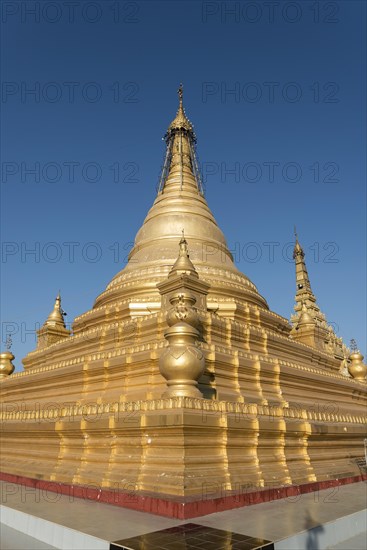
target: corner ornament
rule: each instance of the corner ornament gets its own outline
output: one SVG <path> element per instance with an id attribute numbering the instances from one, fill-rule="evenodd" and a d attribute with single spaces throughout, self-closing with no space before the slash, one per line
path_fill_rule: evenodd
<path id="1" fill-rule="evenodd" d="M 7 335 L 6 342 L 6 351 L 1 353 L 0 354 L 0 381 L 5 379 L 9 376 L 14 372 L 15 368 L 12 362 L 15 357 L 10 350 L 12 345 L 12 340 L 10 335 Z"/>
<path id="2" fill-rule="evenodd" d="M 166 317 L 169 328 L 164 335 L 169 344 L 161 356 L 159 364 L 160 372 L 167 381 L 168 388 L 161 397 L 166 398 L 176 397 L 180 396 L 201 398 L 203 397 L 197 386 L 197 381 L 203 373 L 205 368 L 205 359 L 203 354 L 197 343 L 199 332 L 196 327 L 198 326 L 199 320 L 197 312 L 193 307 L 196 301 L 195 297 L 189 293 L 185 292 L 172 296 L 169 301 L 172 307 L 168 311 Z"/>
<path id="3" fill-rule="evenodd" d="M 360 352 L 354 339 L 351 339 L 351 354 L 349 355 L 350 363 L 348 366 L 348 370 L 350 374 L 355 380 L 366 383 L 367 367 L 363 362 L 364 357 Z"/>

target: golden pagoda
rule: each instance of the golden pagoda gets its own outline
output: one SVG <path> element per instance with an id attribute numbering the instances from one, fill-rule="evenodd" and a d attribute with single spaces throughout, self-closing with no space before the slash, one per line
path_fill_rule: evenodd
<path id="1" fill-rule="evenodd" d="M 24 372 L 11 374 L 11 358 L 2 356 L 4 366 L 1 376 L 2 405 L 1 479 L 111 503 L 179 518 L 194 517 L 206 513 L 366 479 L 362 463 L 366 433 L 367 368 L 358 349 L 349 350 L 328 324 L 312 292 L 302 248 L 296 235 L 294 254 L 297 284 L 295 314 L 290 321 L 271 311 L 253 283 L 236 268 L 222 232 L 205 200 L 196 154 L 196 135 L 184 111 L 181 85 L 178 112 L 165 134 L 166 154 L 157 196 L 138 233 L 127 264 L 97 298 L 92 309 L 76 318 L 70 331 L 66 330 L 60 294 L 50 315 L 38 333 L 38 348 L 24 358 Z"/>

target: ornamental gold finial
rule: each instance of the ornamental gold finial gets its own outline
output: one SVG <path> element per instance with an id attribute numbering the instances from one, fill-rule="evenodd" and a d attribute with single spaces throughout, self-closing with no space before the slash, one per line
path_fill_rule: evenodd
<path id="1" fill-rule="evenodd" d="M 181 82 L 179 88 L 177 92 L 179 97 L 179 102 L 181 106 L 183 103 L 183 85 Z"/>
<path id="2" fill-rule="evenodd" d="M 301 327 L 301 326 L 310 325 L 314 325 L 315 323 L 314 319 L 312 317 L 309 312 L 305 302 L 303 300 L 302 302 L 301 313 L 298 321 L 297 328 L 297 329 Z"/>
<path id="3" fill-rule="evenodd" d="M 348 370 L 351 376 L 356 380 L 362 382 L 366 382 L 367 370 L 367 365 L 362 362 L 364 357 L 360 352 L 357 345 L 356 341 L 354 338 L 350 340 L 351 353 L 349 356 L 350 362 L 348 366 Z"/>
<path id="4" fill-rule="evenodd" d="M 300 256 L 304 257 L 304 253 L 302 248 L 299 242 L 298 238 L 298 234 L 296 228 L 296 226 L 294 226 L 295 244 L 293 254 L 293 258 L 295 259 L 297 255 L 302 255 Z"/>
<path id="5" fill-rule="evenodd" d="M 164 336 L 168 343 L 159 360 L 159 366 L 160 372 L 166 380 L 167 388 L 162 397 L 167 398 L 181 396 L 201 398 L 202 394 L 198 388 L 198 380 L 203 373 L 205 368 L 205 359 L 202 351 L 198 344 L 199 332 L 196 327 L 199 321 L 198 315 L 194 306 L 196 298 L 190 294 L 186 293 L 173 295 L 169 301 L 172 307 L 167 313 L 167 322 L 169 327 Z"/>
<path id="6" fill-rule="evenodd" d="M 64 328 L 66 328 L 65 323 L 64 316 L 67 316 L 66 312 L 62 309 L 61 304 L 61 299 L 60 290 L 55 300 L 54 308 L 53 309 L 49 315 L 45 323 L 45 325 L 53 326 L 60 325 Z"/>
<path id="7" fill-rule="evenodd" d="M 202 394 L 198 388 L 198 380 L 205 370 L 205 358 L 198 342 L 200 335 L 198 328 L 200 321 L 196 306 L 197 298 L 192 292 L 193 288 L 200 295 L 204 289 L 205 297 L 209 286 L 199 282 L 197 272 L 189 259 L 187 245 L 184 235 L 184 231 L 182 230 L 179 255 L 168 277 L 167 283 L 160 283 L 159 288 L 162 296 L 167 295 L 167 290 L 172 293 L 168 300 L 171 306 L 166 313 L 166 320 L 169 327 L 163 335 L 169 344 L 160 356 L 159 365 L 160 372 L 167 382 L 167 388 L 162 397 L 167 398 L 181 396 L 201 398 Z"/>
<path id="8" fill-rule="evenodd" d="M 61 297 L 60 292 L 57 295 L 53 309 L 47 318 L 41 329 L 37 331 L 38 338 L 37 343 L 37 349 L 41 349 L 51 344 L 69 337 L 72 332 L 66 328 L 64 317 L 68 314 L 61 308 Z"/>
<path id="9" fill-rule="evenodd" d="M 14 372 L 15 368 L 12 361 L 15 357 L 10 350 L 12 345 L 12 339 L 10 334 L 7 334 L 5 343 L 6 351 L 0 354 L 0 381 L 8 377 Z"/>
<path id="10" fill-rule="evenodd" d="M 181 239 L 179 243 L 179 257 L 181 256 L 189 258 L 188 247 L 188 245 L 184 235 L 184 230 L 182 230 L 182 235 Z"/>
<path id="11" fill-rule="evenodd" d="M 189 133 L 194 142 L 196 139 L 193 129 L 193 126 L 187 117 L 183 105 L 183 84 L 181 83 L 177 92 L 179 97 L 179 104 L 176 116 L 171 123 L 165 136 L 166 142 L 170 138 L 171 134 L 179 130 L 183 130 Z"/>
<path id="12" fill-rule="evenodd" d="M 185 187 L 191 188 L 190 182 L 192 175 L 196 181 L 197 189 L 201 195 L 204 195 L 204 191 L 200 169 L 196 153 L 196 137 L 193 125 L 186 115 L 183 105 L 183 85 L 181 83 L 177 91 L 179 99 L 179 104 L 175 117 L 169 126 L 163 138 L 167 144 L 164 163 L 160 177 L 158 188 L 158 194 L 164 191 L 166 184 L 169 180 L 169 176 L 172 174 L 174 183 L 178 172 L 180 184 L 180 192 Z"/>
<path id="13" fill-rule="evenodd" d="M 169 274 L 169 279 L 176 275 L 189 274 L 197 278 L 198 278 L 197 272 L 189 257 L 188 246 L 187 242 L 184 235 L 184 230 L 182 230 L 182 235 L 181 239 L 179 243 L 179 253 L 178 257 L 171 270 Z"/>

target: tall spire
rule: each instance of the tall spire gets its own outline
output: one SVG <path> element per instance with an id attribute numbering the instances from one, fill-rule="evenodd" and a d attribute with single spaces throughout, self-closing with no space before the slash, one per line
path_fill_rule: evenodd
<path id="1" fill-rule="evenodd" d="M 181 83 L 178 90 L 179 104 L 177 114 L 169 126 L 164 137 L 166 144 L 166 152 L 164 164 L 160 179 L 158 191 L 160 193 L 164 192 L 169 186 L 179 187 L 180 192 L 185 188 L 193 187 L 198 192 L 203 195 L 204 194 L 201 175 L 195 149 L 196 143 L 196 136 L 192 124 L 186 115 L 183 104 L 183 86 Z"/>
<path id="2" fill-rule="evenodd" d="M 295 313 L 291 317 L 293 328 L 291 333 L 293 338 L 323 350 L 331 353 L 340 360 L 343 357 L 342 340 L 336 336 L 332 327 L 328 325 L 325 315 L 321 311 L 312 290 L 305 261 L 305 254 L 303 249 L 299 242 L 296 228 L 294 228 L 295 242 L 293 257 L 295 261 L 296 277 Z"/>
<path id="3" fill-rule="evenodd" d="M 315 295 L 313 293 L 311 286 L 305 261 L 305 254 L 303 249 L 299 242 L 296 228 L 294 228 L 295 240 L 295 244 L 293 254 L 293 259 L 295 260 L 296 278 L 295 312 L 291 319 L 295 326 L 298 322 L 301 314 L 305 307 L 307 311 L 318 324 L 325 324 L 326 329 L 326 320 L 317 303 Z"/>
<path id="4" fill-rule="evenodd" d="M 316 302 L 316 299 L 312 292 L 308 274 L 304 258 L 305 258 L 305 254 L 298 240 L 298 237 L 295 226 L 294 230 L 295 236 L 295 244 L 293 252 L 293 259 L 295 260 L 296 272 L 296 281 L 297 287 L 296 302 L 299 302 L 301 310 L 302 304 L 306 299 L 309 301 Z"/>

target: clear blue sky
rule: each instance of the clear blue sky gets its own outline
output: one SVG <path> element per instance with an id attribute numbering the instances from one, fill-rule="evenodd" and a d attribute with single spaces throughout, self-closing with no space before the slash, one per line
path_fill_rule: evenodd
<path id="1" fill-rule="evenodd" d="M 73 8 L 62 2 L 2 2 L 2 132 L 1 136 L 2 238 L 2 326 L 14 330 L 13 347 L 18 370 L 24 355 L 36 347 L 34 330 L 48 316 L 60 287 L 68 322 L 92 307 L 95 299 L 124 264 L 133 239 L 154 199 L 164 152 L 163 135 L 177 108 L 177 85 L 183 81 L 186 112 L 196 127 L 198 151 L 204 174 L 207 200 L 234 253 L 239 268 L 251 278 L 274 311 L 288 318 L 293 311 L 295 288 L 294 267 L 288 256 L 295 223 L 304 248 L 311 284 L 324 313 L 347 343 L 354 336 L 362 352 L 366 352 L 365 237 L 366 214 L 365 165 L 365 2 L 261 2 L 103 2 L 76 1 Z"/>

